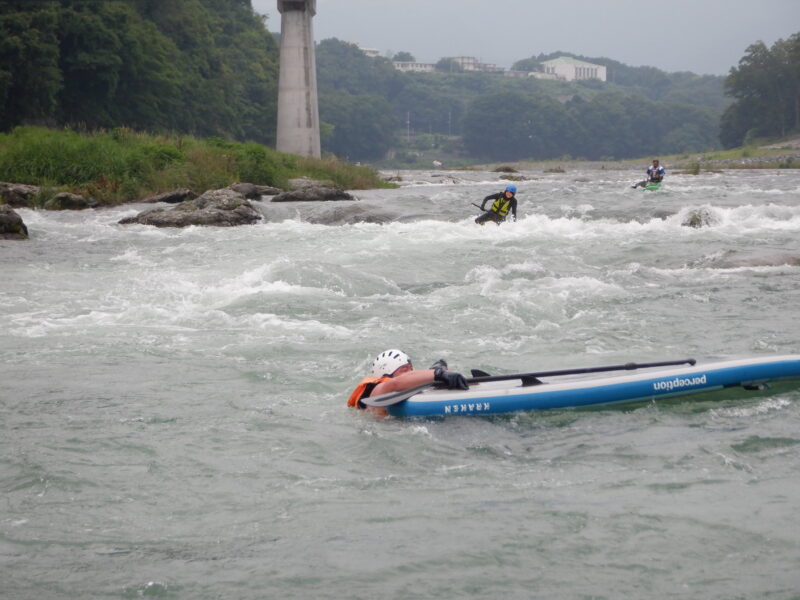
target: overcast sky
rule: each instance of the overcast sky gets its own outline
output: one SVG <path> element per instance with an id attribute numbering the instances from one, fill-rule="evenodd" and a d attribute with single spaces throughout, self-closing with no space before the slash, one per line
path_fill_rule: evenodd
<path id="1" fill-rule="evenodd" d="M 508 68 L 516 61 L 543 53 L 563 51 L 591 57 L 605 57 L 633 66 L 653 66 L 668 72 L 689 71 L 700 74 L 726 75 L 738 62 L 749 45 L 760 40 L 769 46 L 800 31 L 800 0 L 666 0 L 662 2 L 631 0 L 317 0 L 317 14 L 313 22 L 316 41 L 334 37 L 379 50 L 381 54 L 408 51 L 421 62 L 435 62 L 446 56 L 476 56 L 480 61 Z M 280 19 L 276 0 L 251 0 L 255 10 L 267 16 L 270 31 L 280 31 Z"/>

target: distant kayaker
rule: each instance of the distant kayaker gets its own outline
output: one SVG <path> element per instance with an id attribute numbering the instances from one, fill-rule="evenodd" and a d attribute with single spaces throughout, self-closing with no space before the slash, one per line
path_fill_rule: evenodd
<path id="1" fill-rule="evenodd" d="M 423 370 L 414 370 L 410 357 L 400 350 L 390 349 L 381 353 L 372 362 L 372 375 L 364 378 L 358 385 L 349 397 L 347 406 L 361 409 L 367 409 L 377 415 L 388 415 L 386 408 L 368 407 L 361 402 L 363 398 L 405 390 L 423 384 L 433 382 L 441 382 L 449 389 L 458 389 L 465 390 L 469 388 L 465 378 L 460 373 L 447 371 L 447 363 L 443 360 L 437 361 L 431 368 Z"/>
<path id="2" fill-rule="evenodd" d="M 647 175 L 647 179 L 637 183 L 633 186 L 634 189 L 640 186 L 644 187 L 650 184 L 661 183 L 666 173 L 665 169 L 660 164 L 658 159 L 654 159 L 651 166 L 648 167 L 646 171 Z"/>
<path id="3" fill-rule="evenodd" d="M 515 222 L 517 217 L 517 200 L 515 196 L 517 189 L 515 185 L 508 185 L 503 191 L 498 193 L 489 195 L 484 198 L 479 208 L 484 211 L 486 203 L 491 200 L 492 204 L 489 210 L 475 219 L 475 223 L 483 225 L 488 221 L 493 221 L 498 225 L 506 220 L 510 211 Z"/>

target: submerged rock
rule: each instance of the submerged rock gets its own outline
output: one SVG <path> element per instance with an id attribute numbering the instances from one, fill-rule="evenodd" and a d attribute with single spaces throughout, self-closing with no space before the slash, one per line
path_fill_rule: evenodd
<path id="1" fill-rule="evenodd" d="M 0 206 L 0 239 L 28 239 L 28 230 L 22 219 L 16 211 L 9 205 L 4 204 Z"/>
<path id="2" fill-rule="evenodd" d="M 379 209 L 372 207 L 367 207 L 356 204 L 337 206 L 330 210 L 326 210 L 319 213 L 308 216 L 307 221 L 314 224 L 331 225 L 346 225 L 358 223 L 362 223 L 385 224 L 397 220 L 398 215 L 392 211 Z"/>
<path id="3" fill-rule="evenodd" d="M 122 219 L 118 224 L 144 224 L 159 227 L 185 227 L 194 225 L 203 226 L 235 226 L 255 223 L 261 219 L 261 214 L 239 193 L 229 188 L 209 191 L 195 199 L 186 200 L 169 209 L 161 208 L 156 208 L 145 211 L 135 216 Z"/>
<path id="4" fill-rule="evenodd" d="M 718 223 L 718 217 L 710 210 L 706 208 L 701 208 L 699 209 L 693 209 L 688 212 L 683 219 L 682 225 L 695 228 L 714 225 Z"/>
<path id="5" fill-rule="evenodd" d="M 800 266 L 800 256 L 786 253 L 770 253 L 766 252 L 762 254 L 731 254 L 713 261 L 712 267 L 721 268 L 764 267 L 789 266 L 795 267 Z"/>
<path id="6" fill-rule="evenodd" d="M 302 189 L 281 193 L 272 198 L 270 202 L 315 201 L 325 201 L 356 200 L 352 195 L 338 188 L 332 187 L 310 187 Z"/>

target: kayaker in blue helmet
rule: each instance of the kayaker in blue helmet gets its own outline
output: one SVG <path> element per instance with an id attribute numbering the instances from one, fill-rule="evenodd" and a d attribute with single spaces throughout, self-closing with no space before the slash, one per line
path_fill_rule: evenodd
<path id="1" fill-rule="evenodd" d="M 647 179 L 639 182 L 632 186 L 634 189 L 638 187 L 644 187 L 652 183 L 660 183 L 663 179 L 666 173 L 664 167 L 660 166 L 660 163 L 658 159 L 653 159 L 652 165 L 648 167 L 646 171 L 647 175 Z"/>
<path id="2" fill-rule="evenodd" d="M 441 382 L 449 389 L 458 389 L 465 390 L 469 388 L 465 378 L 460 373 L 447 371 L 447 362 L 441 359 L 425 370 L 414 370 L 410 357 L 399 349 L 389 349 L 378 355 L 372 362 L 372 374 L 362 379 L 348 399 L 347 405 L 354 408 L 367 409 L 380 416 L 388 414 L 386 408 L 368 407 L 361 402 L 362 398 L 405 390 L 423 384 L 433 382 Z"/>
<path id="3" fill-rule="evenodd" d="M 488 221 L 493 221 L 498 225 L 506 220 L 509 211 L 513 216 L 514 221 L 516 221 L 517 215 L 517 200 L 515 196 L 517 189 L 515 185 L 509 185 L 505 187 L 504 191 L 486 196 L 483 200 L 479 208 L 484 211 L 486 203 L 491 200 L 492 204 L 489 210 L 475 219 L 475 223 L 483 225 Z"/>

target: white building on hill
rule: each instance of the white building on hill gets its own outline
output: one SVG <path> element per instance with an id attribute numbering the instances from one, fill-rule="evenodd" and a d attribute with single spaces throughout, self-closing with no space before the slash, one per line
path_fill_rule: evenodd
<path id="1" fill-rule="evenodd" d="M 505 69 L 498 67 L 494 64 L 482 63 L 476 57 L 464 56 L 459 56 L 457 57 L 448 57 L 452 62 L 460 66 L 463 71 L 497 72 L 501 72 Z"/>
<path id="2" fill-rule="evenodd" d="M 371 58 L 380 57 L 380 52 L 378 49 L 365 47 L 356 42 L 348 42 L 351 44 L 356 46 L 360 50 L 367 56 Z"/>
<path id="3" fill-rule="evenodd" d="M 393 65 L 396 70 L 404 72 L 434 72 L 436 64 L 431 63 L 427 63 L 407 61 L 393 61 Z"/>
<path id="4" fill-rule="evenodd" d="M 569 81 L 595 79 L 602 81 L 607 81 L 607 70 L 605 66 L 593 64 L 570 57 L 562 56 L 555 59 L 541 62 L 545 73 L 555 75 L 562 79 Z"/>

